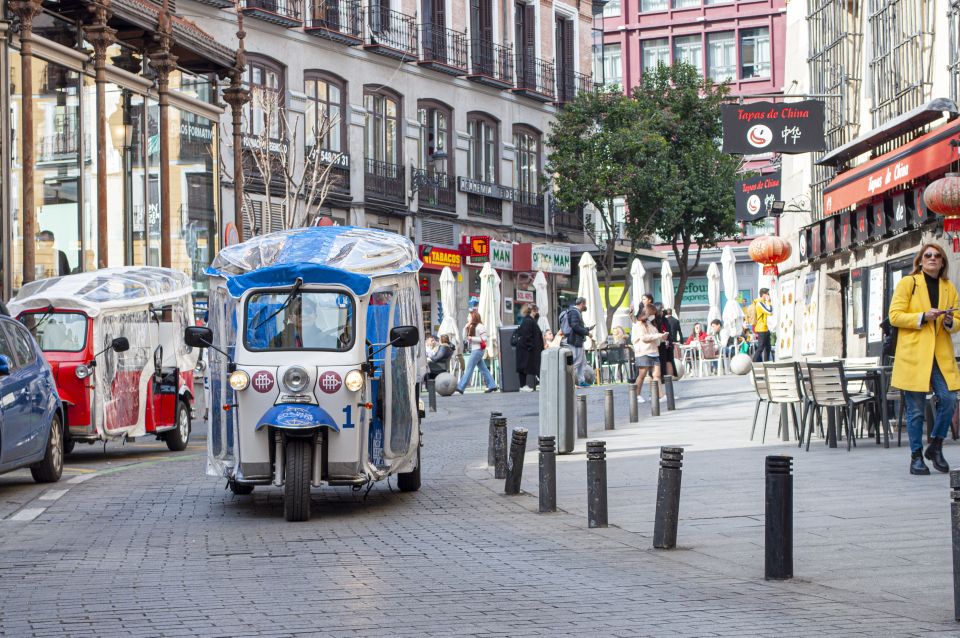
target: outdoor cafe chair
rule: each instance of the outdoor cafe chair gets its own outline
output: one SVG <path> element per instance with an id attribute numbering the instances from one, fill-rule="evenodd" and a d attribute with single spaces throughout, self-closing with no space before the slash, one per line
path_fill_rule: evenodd
<path id="1" fill-rule="evenodd" d="M 796 366 L 792 363 L 767 363 L 762 364 L 766 378 L 766 385 L 769 403 L 775 405 L 788 405 L 793 419 L 796 438 L 800 439 L 801 435 L 800 426 L 796 409 L 797 404 L 803 402 L 803 395 L 801 389 L 801 384 Z M 789 427 L 786 418 L 781 418 L 780 428 Z M 764 443 L 766 424 L 765 423 L 761 442 Z"/>
<path id="2" fill-rule="evenodd" d="M 852 445 L 856 445 L 853 426 L 857 410 L 875 399 L 871 393 L 863 393 L 849 394 L 842 363 L 838 361 L 807 364 L 811 392 L 813 400 L 813 407 L 822 430 L 821 408 L 835 409 L 838 415 L 837 426 L 845 423 L 848 452 Z M 808 434 L 807 443 L 807 450 L 809 450 L 810 438 Z"/>
<path id="3" fill-rule="evenodd" d="M 753 440 L 760 410 L 761 404 L 766 404 L 766 410 L 764 424 L 764 432 L 769 415 L 769 399 L 766 382 L 766 373 L 762 364 L 756 361 L 752 365 L 752 372 L 751 376 L 757 396 L 757 400 L 750 437 L 750 440 Z"/>
<path id="4" fill-rule="evenodd" d="M 599 351 L 601 364 L 601 379 L 606 374 L 607 382 L 613 382 L 617 376 L 621 382 L 625 381 L 628 375 L 630 361 L 627 346 L 623 345 L 617 346 L 609 346 Z"/>

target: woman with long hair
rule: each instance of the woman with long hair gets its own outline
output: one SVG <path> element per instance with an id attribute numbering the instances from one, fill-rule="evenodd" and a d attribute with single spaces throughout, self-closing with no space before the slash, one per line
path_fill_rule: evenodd
<path id="1" fill-rule="evenodd" d="M 483 359 L 483 355 L 485 351 L 488 334 L 486 327 L 482 324 L 480 315 L 475 309 L 469 312 L 469 320 L 463 331 L 465 348 L 469 353 L 464 372 L 458 383 L 456 391 L 462 394 L 470 381 L 475 368 L 479 368 L 482 377 L 487 388 L 485 392 L 490 393 L 499 389 Z"/>
<path id="2" fill-rule="evenodd" d="M 641 310 L 631 330 L 631 336 L 638 373 L 636 381 L 637 389 L 637 403 L 645 403 L 641 395 L 644 380 L 648 372 L 659 381 L 661 374 L 660 368 L 659 347 L 661 343 L 667 336 L 667 332 L 660 332 L 656 326 L 657 316 L 656 308 L 651 304 L 647 304 Z"/>

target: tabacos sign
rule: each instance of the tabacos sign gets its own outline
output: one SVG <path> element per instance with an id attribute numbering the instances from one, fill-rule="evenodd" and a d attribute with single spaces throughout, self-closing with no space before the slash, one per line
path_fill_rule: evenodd
<path id="1" fill-rule="evenodd" d="M 461 268 L 462 258 L 459 251 L 443 248 L 421 245 L 419 249 L 420 258 L 423 263 L 424 268 L 428 269 L 441 270 L 445 267 L 449 267 L 453 272 L 459 272 Z"/>
<path id="2" fill-rule="evenodd" d="M 509 242 L 491 240 L 489 247 L 490 263 L 493 268 L 501 270 L 513 270 L 513 244 Z"/>
<path id="3" fill-rule="evenodd" d="M 538 244 L 532 246 L 531 260 L 532 258 L 532 269 L 535 271 L 539 270 L 545 273 L 571 275 L 571 259 L 569 247 L 545 244 Z"/>
<path id="4" fill-rule="evenodd" d="M 720 106 L 723 132 L 723 152 L 748 155 L 775 152 L 790 154 L 826 150 L 824 127 L 824 103 L 817 100 L 805 100 L 800 102 L 778 103 L 763 101 L 746 104 L 731 104 Z"/>

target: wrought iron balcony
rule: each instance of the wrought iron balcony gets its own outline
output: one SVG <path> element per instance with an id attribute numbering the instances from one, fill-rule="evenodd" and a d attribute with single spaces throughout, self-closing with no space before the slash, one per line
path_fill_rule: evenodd
<path id="1" fill-rule="evenodd" d="M 454 186 L 454 180 L 446 173 L 414 168 L 412 173 L 413 179 L 412 186 L 414 190 L 418 192 L 419 207 L 454 213 L 456 209 L 456 194 Z"/>
<path id="2" fill-rule="evenodd" d="M 467 37 L 465 32 L 459 32 L 430 24 L 421 24 L 421 52 L 419 64 L 435 70 L 453 75 L 463 75 L 468 71 L 467 58 Z"/>
<path id="3" fill-rule="evenodd" d="M 571 212 L 562 209 L 556 199 L 551 196 L 549 200 L 550 219 L 555 230 L 571 230 L 577 232 L 582 232 L 584 227 L 582 211 L 575 211 Z"/>
<path id="4" fill-rule="evenodd" d="M 519 52 L 516 56 L 516 87 L 514 91 L 519 94 L 543 102 L 551 102 L 555 100 L 555 68 L 552 62 L 530 56 Z"/>
<path id="5" fill-rule="evenodd" d="M 363 9 L 361 0 L 312 0 L 312 10 L 304 29 L 306 33 L 349 45 L 357 45 L 363 43 Z"/>
<path id="6" fill-rule="evenodd" d="M 542 194 L 517 190 L 515 193 L 513 205 L 513 220 L 515 224 L 523 224 L 528 226 L 532 226 L 543 229 L 544 224 L 544 198 Z"/>
<path id="7" fill-rule="evenodd" d="M 594 88 L 594 84 L 590 75 L 581 73 L 574 72 L 572 73 L 559 73 L 557 79 L 557 104 L 565 104 L 573 101 L 576 96 L 582 93 L 593 92 Z"/>
<path id="8" fill-rule="evenodd" d="M 78 153 L 79 149 L 79 131 L 75 129 L 59 131 L 52 135 L 46 135 L 41 138 L 41 144 L 40 161 L 50 161 L 68 159 L 64 157 Z M 74 162 L 77 158 L 72 158 Z"/>
<path id="9" fill-rule="evenodd" d="M 470 73 L 467 78 L 476 82 L 497 88 L 504 89 L 513 88 L 513 56 L 511 47 L 496 44 L 491 41 L 474 38 L 471 42 L 471 49 L 470 60 L 471 64 Z"/>
<path id="10" fill-rule="evenodd" d="M 403 13 L 386 9 L 378 4 L 371 4 L 367 10 L 368 32 L 364 48 L 386 56 L 406 61 L 412 61 L 417 59 L 418 44 L 417 39 L 417 26 L 415 18 Z"/>
<path id="11" fill-rule="evenodd" d="M 218 8 L 231 8 L 235 6 L 234 0 L 197 0 L 204 4 Z"/>
<path id="12" fill-rule="evenodd" d="M 404 166 L 375 160 L 367 158 L 365 162 L 365 190 L 367 195 L 401 204 L 405 203 Z"/>
<path id="13" fill-rule="evenodd" d="M 296 27 L 303 25 L 302 0 L 242 0 L 241 10 L 246 15 L 289 28 Z"/>
<path id="14" fill-rule="evenodd" d="M 502 220 L 502 200 L 496 198 L 470 193 L 468 193 L 468 214 L 471 216 L 481 217 L 498 221 Z"/>

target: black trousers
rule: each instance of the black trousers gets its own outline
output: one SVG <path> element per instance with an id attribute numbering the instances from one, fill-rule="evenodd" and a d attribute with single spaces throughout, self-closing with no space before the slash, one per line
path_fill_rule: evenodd
<path id="1" fill-rule="evenodd" d="M 769 331 L 765 332 L 757 332 L 758 343 L 753 358 L 754 362 L 772 361 L 771 337 Z"/>

